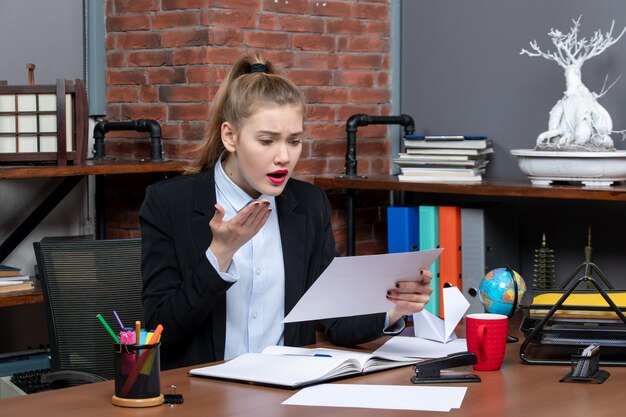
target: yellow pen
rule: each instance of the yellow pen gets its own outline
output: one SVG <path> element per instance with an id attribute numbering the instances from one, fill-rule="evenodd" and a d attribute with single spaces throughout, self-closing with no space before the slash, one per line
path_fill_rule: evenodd
<path id="1" fill-rule="evenodd" d="M 137 346 L 141 345 L 141 323 L 138 319 L 135 323 L 135 343 Z"/>

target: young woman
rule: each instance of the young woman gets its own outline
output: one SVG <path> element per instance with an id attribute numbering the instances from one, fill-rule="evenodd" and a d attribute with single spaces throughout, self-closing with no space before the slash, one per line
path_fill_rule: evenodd
<path id="1" fill-rule="evenodd" d="M 190 167 L 188 174 L 148 187 L 140 215 L 143 248 L 142 269 L 144 282 L 143 295 L 146 319 L 149 326 L 164 325 L 160 358 L 164 369 L 227 359 L 274 344 L 299 345 L 315 343 L 316 325 L 333 344 L 350 346 L 403 330 L 403 315 L 420 311 L 429 300 L 431 274 L 427 271 L 416 271 L 416 281 L 400 282 L 386 294 L 395 306 L 387 313 L 282 325 L 281 321 L 336 255 L 328 199 L 320 188 L 291 178 L 302 149 L 305 106 L 303 94 L 288 80 L 274 73 L 273 66 L 259 55 L 243 57 L 235 64 L 218 90 L 211 112 L 207 134 L 199 147 L 199 155 Z"/>

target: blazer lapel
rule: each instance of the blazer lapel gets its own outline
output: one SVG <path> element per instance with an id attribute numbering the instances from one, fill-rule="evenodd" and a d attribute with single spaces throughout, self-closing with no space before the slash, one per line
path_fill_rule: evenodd
<path id="1" fill-rule="evenodd" d="M 306 282 L 304 261 L 305 257 L 306 227 L 306 215 L 302 214 L 296 212 L 297 202 L 288 185 L 281 195 L 276 198 L 284 264 L 285 276 L 285 295 L 284 310 L 285 316 L 293 308 L 306 289 Z M 284 341 L 286 345 L 293 345 L 296 335 L 296 326 L 288 324 L 285 326 Z"/>

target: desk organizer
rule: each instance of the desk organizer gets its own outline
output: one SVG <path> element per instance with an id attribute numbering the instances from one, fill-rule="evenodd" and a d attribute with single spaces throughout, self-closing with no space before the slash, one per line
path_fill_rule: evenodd
<path id="1" fill-rule="evenodd" d="M 609 372 L 599 369 L 599 349 L 596 353 L 590 356 L 576 355 L 572 355 L 571 360 L 571 371 L 562 378 L 559 382 L 573 381 L 602 383 L 610 376 Z"/>
<path id="2" fill-rule="evenodd" d="M 576 354 L 578 350 L 591 344 L 598 344 L 603 349 L 603 359 L 599 361 L 599 365 L 626 366 L 626 317 L 623 312 L 626 308 L 626 291 L 615 290 L 593 263 L 587 262 L 576 269 L 575 274 L 585 267 L 585 275 L 572 282 L 573 274 L 563 285 L 568 287 L 550 291 L 536 291 L 530 290 L 525 293 L 520 304 L 524 316 L 520 329 L 526 337 L 520 347 L 520 357 L 524 363 L 531 364 L 570 365 L 571 361 L 570 355 Z M 595 278 L 591 277 L 591 269 L 607 288 L 603 289 Z M 576 290 L 583 283 L 589 284 L 590 289 Z"/>

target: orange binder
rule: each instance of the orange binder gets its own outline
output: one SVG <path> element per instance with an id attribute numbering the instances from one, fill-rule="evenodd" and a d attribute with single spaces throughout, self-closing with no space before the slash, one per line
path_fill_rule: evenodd
<path id="1" fill-rule="evenodd" d="M 439 294 L 442 298 L 444 287 L 457 286 L 461 291 L 461 215 L 459 207 L 447 206 L 439 206 L 439 246 L 444 249 L 439 258 L 440 264 L 439 273 L 440 277 L 439 282 Z M 439 303 L 440 307 L 440 317 L 444 318 L 443 307 L 443 299 L 441 298 Z"/>

